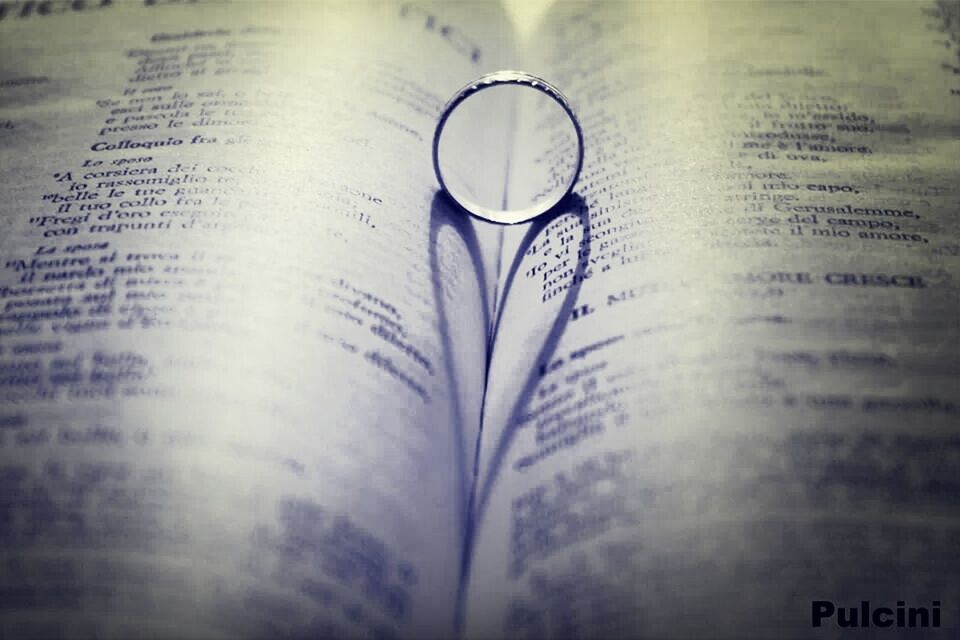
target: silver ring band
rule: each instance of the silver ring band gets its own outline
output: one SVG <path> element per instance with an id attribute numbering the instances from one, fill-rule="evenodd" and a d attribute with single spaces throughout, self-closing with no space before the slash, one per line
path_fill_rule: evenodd
<path id="1" fill-rule="evenodd" d="M 461 88 L 445 105 L 435 130 L 433 141 L 433 166 L 438 181 L 442 189 L 466 211 L 483 219 L 502 224 L 514 224 L 530 220 L 550 210 L 572 190 L 579 176 L 582 167 L 584 155 L 583 134 L 580 124 L 567 98 L 554 86 L 541 78 L 522 71 L 512 70 L 501 70 L 484 75 Z M 573 124 L 577 138 L 577 155 L 576 166 L 563 190 L 545 200 L 526 208 L 514 210 L 497 210 L 483 207 L 471 202 L 464 202 L 456 198 L 445 183 L 439 161 L 439 145 L 441 134 L 448 118 L 455 108 L 470 96 L 484 89 L 504 84 L 516 84 L 539 90 L 554 99 L 564 110 Z"/>

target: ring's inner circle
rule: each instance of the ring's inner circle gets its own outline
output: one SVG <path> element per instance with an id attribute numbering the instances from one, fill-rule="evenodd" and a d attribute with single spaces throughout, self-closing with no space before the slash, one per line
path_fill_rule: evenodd
<path id="1" fill-rule="evenodd" d="M 576 127 L 561 104 L 547 93 L 524 84 L 499 84 L 475 92 L 462 101 L 449 115 L 438 140 L 437 160 L 447 192 L 469 211 L 499 221 L 520 221 L 498 217 L 498 213 L 531 210 L 530 217 L 550 207 L 563 197 L 574 179 L 578 160 L 578 143 Z"/>

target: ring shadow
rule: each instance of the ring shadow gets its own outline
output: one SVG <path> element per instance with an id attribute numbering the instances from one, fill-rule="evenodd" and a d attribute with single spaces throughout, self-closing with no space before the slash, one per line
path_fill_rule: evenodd
<path id="1" fill-rule="evenodd" d="M 589 210 L 583 198 L 573 192 L 549 212 L 535 219 L 522 240 L 506 275 L 506 281 L 501 298 L 506 300 L 527 250 L 545 228 L 555 220 L 563 216 L 575 214 L 579 219 L 582 230 L 581 249 L 584 255 L 589 255 L 591 235 L 590 231 Z M 498 442 L 486 474 L 487 481 L 478 493 L 479 497 L 474 513 L 478 522 L 486 507 L 492 486 L 515 433 L 519 418 L 528 403 L 539 380 L 538 370 L 535 365 L 530 371 L 508 416 L 507 425 Z M 533 362 L 534 364 L 546 362 L 552 357 L 569 321 L 580 291 L 588 263 L 579 259 L 571 277 L 572 282 L 554 319 L 553 324 Z M 497 332 L 506 306 L 500 304 L 491 335 L 490 346 L 488 350 L 488 361 L 492 358 Z"/>
<path id="2" fill-rule="evenodd" d="M 443 192 L 438 190 L 432 201 L 430 223 L 430 262 L 435 302 L 448 376 L 454 391 L 453 396 L 457 450 L 458 494 L 468 498 L 459 515 L 465 533 L 461 561 L 461 575 L 468 575 L 475 530 L 485 511 L 495 479 L 517 430 L 518 419 L 531 397 L 539 379 L 537 366 L 532 367 L 509 413 L 507 424 L 497 443 L 485 475 L 486 481 L 483 487 L 474 486 L 478 479 L 479 441 L 473 443 L 474 453 L 473 465 L 468 465 L 467 444 L 463 440 L 464 418 L 460 404 L 459 386 L 453 361 L 454 353 L 447 310 L 444 303 L 443 282 L 439 266 L 438 237 L 443 228 L 449 227 L 457 234 L 468 250 L 482 298 L 484 327 L 488 327 L 486 355 L 486 374 L 488 374 L 498 331 L 505 307 L 502 303 L 497 305 L 496 315 L 491 326 L 489 299 L 486 287 L 486 276 L 479 244 L 471 217 Z M 579 194 L 571 193 L 552 209 L 533 220 L 520 243 L 505 277 L 505 283 L 499 300 L 506 301 L 527 250 L 548 225 L 562 216 L 573 214 L 579 218 L 582 230 L 581 250 L 585 256 L 590 252 L 590 223 L 588 205 Z M 551 359 L 570 318 L 583 282 L 587 266 L 585 260 L 578 260 L 569 288 L 551 327 L 533 362 L 540 363 Z M 456 628 L 461 629 L 466 584 L 460 583 L 456 616 Z M 472 466 L 474 470 L 467 479 L 467 471 Z"/>
<path id="3" fill-rule="evenodd" d="M 442 191 L 437 191 L 432 200 L 429 227 L 429 252 L 432 286 L 447 377 L 453 390 L 451 397 L 457 454 L 456 482 L 459 496 L 468 498 L 468 474 L 467 445 L 462 437 L 466 434 L 464 410 L 460 403 L 461 391 L 454 360 L 455 354 L 450 323 L 445 302 L 444 283 L 440 266 L 439 237 L 444 228 L 451 228 L 466 248 L 481 297 L 481 305 L 483 312 L 483 327 L 490 328 L 490 310 L 485 268 L 477 235 L 469 217 Z M 469 506 L 466 502 L 459 505 L 458 519 L 463 527 L 467 527 L 469 519 Z M 489 349 L 489 338 L 485 336 L 487 343 Z"/>

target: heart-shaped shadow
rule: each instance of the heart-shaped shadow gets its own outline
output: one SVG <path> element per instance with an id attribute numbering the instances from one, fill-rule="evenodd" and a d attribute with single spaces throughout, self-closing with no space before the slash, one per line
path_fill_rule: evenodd
<path id="1" fill-rule="evenodd" d="M 587 255 L 590 250 L 590 222 L 588 208 L 584 199 L 577 194 L 570 194 L 550 211 L 533 220 L 519 245 L 504 279 L 504 285 L 497 304 L 495 319 L 490 323 L 491 310 L 486 288 L 486 274 L 480 246 L 471 217 L 439 190 L 432 200 L 430 228 L 430 255 L 434 292 L 448 376 L 454 390 L 455 436 L 457 441 L 459 478 L 458 495 L 466 496 L 466 503 L 460 511 L 464 534 L 461 575 L 469 575 L 474 533 L 485 512 L 493 485 L 516 433 L 518 420 L 534 391 L 539 378 L 536 365 L 551 359 L 574 309 L 587 267 L 584 261 L 579 261 L 571 277 L 572 281 L 537 354 L 530 362 L 530 369 L 508 413 L 509 418 L 490 460 L 483 487 L 478 486 L 479 440 L 470 444 L 464 441 L 466 431 L 457 378 L 448 310 L 446 306 L 440 267 L 438 240 L 441 232 L 446 226 L 454 230 L 469 252 L 476 280 L 483 297 L 484 326 L 489 328 L 487 339 L 485 382 L 488 374 L 499 327 L 506 305 L 506 301 L 527 250 L 552 222 L 563 216 L 577 216 L 582 229 L 581 251 Z M 461 628 L 465 581 L 461 581 L 457 612 L 457 628 Z M 472 461 L 467 458 L 471 451 L 473 455 Z"/>

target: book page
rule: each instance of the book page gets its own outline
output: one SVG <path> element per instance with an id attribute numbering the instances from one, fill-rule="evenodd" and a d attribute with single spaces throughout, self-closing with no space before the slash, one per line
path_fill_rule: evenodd
<path id="1" fill-rule="evenodd" d="M 960 219 L 960 88 L 957 3 L 610 3 L 556 5 L 528 49 L 526 66 L 556 84 L 577 106 L 586 136 L 586 159 L 577 190 L 583 202 L 527 239 L 523 229 L 509 231 L 505 243 L 524 252 L 513 273 L 494 350 L 484 425 L 467 619 L 468 637 L 687 638 L 847 637 L 853 626 L 882 627 L 895 638 L 912 631 L 955 635 L 960 625 L 958 466 L 960 410 Z"/>
<path id="2" fill-rule="evenodd" d="M 0 438 L 0 637 L 450 637 L 460 573 L 465 512 L 479 419 L 487 330 L 481 237 L 437 200 L 429 146 L 440 107 L 453 91 L 477 75 L 501 67 L 512 46 L 509 24 L 497 6 L 461 3 L 97 2 L 0 2 Z"/>

